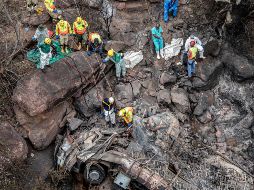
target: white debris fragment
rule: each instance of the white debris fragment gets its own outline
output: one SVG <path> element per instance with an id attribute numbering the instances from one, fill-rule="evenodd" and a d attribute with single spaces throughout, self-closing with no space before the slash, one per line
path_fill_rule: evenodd
<path id="1" fill-rule="evenodd" d="M 122 59 L 124 59 L 126 64 L 126 68 L 130 68 L 131 69 L 133 68 L 139 63 L 143 60 L 143 56 L 142 51 L 137 52 L 129 51 L 131 52 L 127 52 L 124 54 L 124 58 Z"/>
<path id="2" fill-rule="evenodd" d="M 163 47 L 164 57 L 165 55 L 165 60 L 169 60 L 168 59 L 178 55 L 180 52 L 181 48 L 183 44 L 183 39 L 181 38 L 175 39 L 173 38 L 171 42 L 171 44 L 166 44 L 164 48 Z"/>

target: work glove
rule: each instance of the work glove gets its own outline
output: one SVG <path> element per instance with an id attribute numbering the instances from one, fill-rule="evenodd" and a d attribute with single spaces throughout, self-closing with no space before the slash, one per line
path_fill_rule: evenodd
<path id="1" fill-rule="evenodd" d="M 56 35 L 56 36 L 57 41 L 60 37 L 59 35 Z"/>
<path id="2" fill-rule="evenodd" d="M 33 41 L 37 40 L 36 39 L 33 35 L 32 40 Z"/>
<path id="3" fill-rule="evenodd" d="M 54 11 L 53 9 L 53 13 L 57 13 L 59 12 L 55 9 Z"/>

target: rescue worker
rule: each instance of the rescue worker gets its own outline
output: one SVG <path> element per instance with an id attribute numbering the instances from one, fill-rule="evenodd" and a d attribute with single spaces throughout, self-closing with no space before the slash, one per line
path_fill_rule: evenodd
<path id="1" fill-rule="evenodd" d="M 68 36 L 73 33 L 72 32 L 70 24 L 67 21 L 61 20 L 57 23 L 56 28 L 56 39 L 60 39 L 60 43 L 62 47 L 62 48 L 61 52 L 64 53 L 68 53 Z"/>
<path id="2" fill-rule="evenodd" d="M 187 63 L 188 76 L 189 78 L 192 77 L 193 74 L 195 74 L 195 67 L 196 57 L 198 50 L 199 49 L 195 46 L 195 42 L 193 40 L 190 44 L 190 47 L 188 51 L 188 65 Z"/>
<path id="3" fill-rule="evenodd" d="M 110 123 L 112 126 L 113 128 L 115 125 L 115 111 L 114 98 L 112 97 L 108 97 L 110 98 L 106 98 L 102 101 L 102 105 L 104 113 L 105 119 L 108 124 Z"/>
<path id="4" fill-rule="evenodd" d="M 61 11 L 56 9 L 55 4 L 55 0 L 45 0 L 44 2 L 45 8 L 46 6 L 47 11 L 52 18 L 54 23 L 56 20 L 56 19 L 60 19 Z"/>
<path id="5" fill-rule="evenodd" d="M 167 22 L 168 22 L 169 18 L 169 15 L 172 11 L 173 13 L 173 17 L 176 17 L 177 16 L 178 6 L 179 3 L 178 0 L 164 0 L 164 21 Z"/>
<path id="6" fill-rule="evenodd" d="M 45 26 L 41 24 L 41 26 L 40 24 L 36 30 L 35 34 L 32 38 L 33 41 L 37 40 L 38 44 L 42 43 L 45 39 L 46 38 L 50 37 L 49 36 L 48 30 Z"/>
<path id="7" fill-rule="evenodd" d="M 40 70 L 41 68 L 42 72 L 45 72 L 44 69 L 45 66 L 50 64 L 49 63 L 49 62 L 52 56 L 51 50 L 52 52 L 51 43 L 51 39 L 49 38 L 45 38 L 44 42 L 43 42 L 40 44 L 38 46 L 41 56 L 40 57 Z"/>
<path id="8" fill-rule="evenodd" d="M 76 21 L 73 24 L 73 34 L 75 34 L 78 39 L 78 50 L 80 50 L 81 49 L 83 44 L 86 44 L 87 40 L 87 31 L 88 23 L 80 17 L 77 17 Z"/>
<path id="9" fill-rule="evenodd" d="M 26 0 L 27 4 L 27 10 L 28 10 L 30 14 L 35 10 L 38 4 L 38 0 Z"/>
<path id="10" fill-rule="evenodd" d="M 88 51 L 87 53 L 89 56 L 93 54 L 91 53 L 98 52 L 102 58 L 103 54 L 103 43 L 101 37 L 98 33 L 94 32 L 89 34 L 88 43 Z"/>
<path id="11" fill-rule="evenodd" d="M 122 74 L 122 77 L 125 77 L 126 73 L 126 64 L 124 58 L 123 60 L 123 55 L 122 53 L 118 53 L 116 52 L 112 49 L 111 48 L 108 52 L 107 56 L 103 61 L 103 63 L 105 63 L 109 61 L 110 59 L 114 64 L 115 62 L 116 72 L 117 81 L 118 83 Z"/>
<path id="12" fill-rule="evenodd" d="M 162 58 L 164 58 L 163 49 L 163 39 L 162 35 L 163 31 L 162 28 L 159 23 L 157 23 L 155 28 L 154 26 L 151 31 L 152 35 L 152 39 L 154 44 L 156 53 L 157 55 L 157 59 L 160 59 L 160 54 Z"/>
<path id="13" fill-rule="evenodd" d="M 128 107 L 121 109 L 118 114 L 120 118 L 121 117 L 125 122 L 125 123 L 128 127 L 129 128 L 133 127 L 132 126 L 133 120 L 133 108 L 131 107 Z"/>
<path id="14" fill-rule="evenodd" d="M 194 42 L 195 43 L 195 47 L 197 47 L 200 57 L 200 58 L 205 59 L 204 54 L 204 49 L 202 45 L 202 43 L 199 38 L 193 35 L 192 35 L 186 40 L 185 45 L 185 52 L 189 52 L 188 51 L 190 47 L 191 42 Z"/>

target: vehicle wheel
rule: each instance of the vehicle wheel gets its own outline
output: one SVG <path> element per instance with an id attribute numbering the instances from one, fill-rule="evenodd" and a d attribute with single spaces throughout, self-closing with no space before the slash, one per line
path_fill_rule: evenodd
<path id="1" fill-rule="evenodd" d="M 102 183 L 106 176 L 105 170 L 99 165 L 92 165 L 89 170 L 89 174 L 86 167 L 84 171 L 84 179 L 89 183 L 93 185 L 98 185 Z"/>

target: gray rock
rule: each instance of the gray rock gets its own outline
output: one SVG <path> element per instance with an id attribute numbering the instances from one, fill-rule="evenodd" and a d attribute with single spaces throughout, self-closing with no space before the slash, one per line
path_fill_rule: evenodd
<path id="1" fill-rule="evenodd" d="M 170 92 L 168 89 L 163 89 L 165 90 L 160 90 L 158 93 L 157 97 L 157 101 L 160 103 L 168 105 L 171 103 L 171 99 Z"/>
<path id="2" fill-rule="evenodd" d="M 108 41 L 106 45 L 105 46 L 105 50 L 107 50 L 107 51 L 111 49 L 111 48 L 115 50 L 114 51 L 118 52 L 121 51 L 125 50 L 126 47 L 127 49 L 127 45 L 122 41 Z"/>
<path id="3" fill-rule="evenodd" d="M 118 101 L 123 102 L 121 103 L 126 103 L 134 101 L 133 100 L 133 90 L 131 84 L 127 83 L 129 84 L 118 84 L 115 88 L 115 93 Z"/>
<path id="4" fill-rule="evenodd" d="M 190 111 L 190 104 L 187 93 L 184 89 L 178 88 L 176 89 L 172 89 L 171 94 L 172 102 L 180 112 L 185 113 L 189 113 Z"/>
<path id="5" fill-rule="evenodd" d="M 131 84 L 133 89 L 133 93 L 134 97 L 135 97 L 139 96 L 141 88 L 142 87 L 139 81 L 137 80 L 133 81 Z"/>
<path id="6" fill-rule="evenodd" d="M 72 118 L 68 120 L 69 124 L 68 125 L 71 131 L 76 130 L 83 122 L 84 121 L 77 118 Z"/>
<path id="7" fill-rule="evenodd" d="M 175 75 L 172 75 L 166 72 L 163 72 L 160 78 L 160 82 L 163 86 L 164 85 L 172 83 L 175 83 L 177 78 L 176 77 Z"/>

